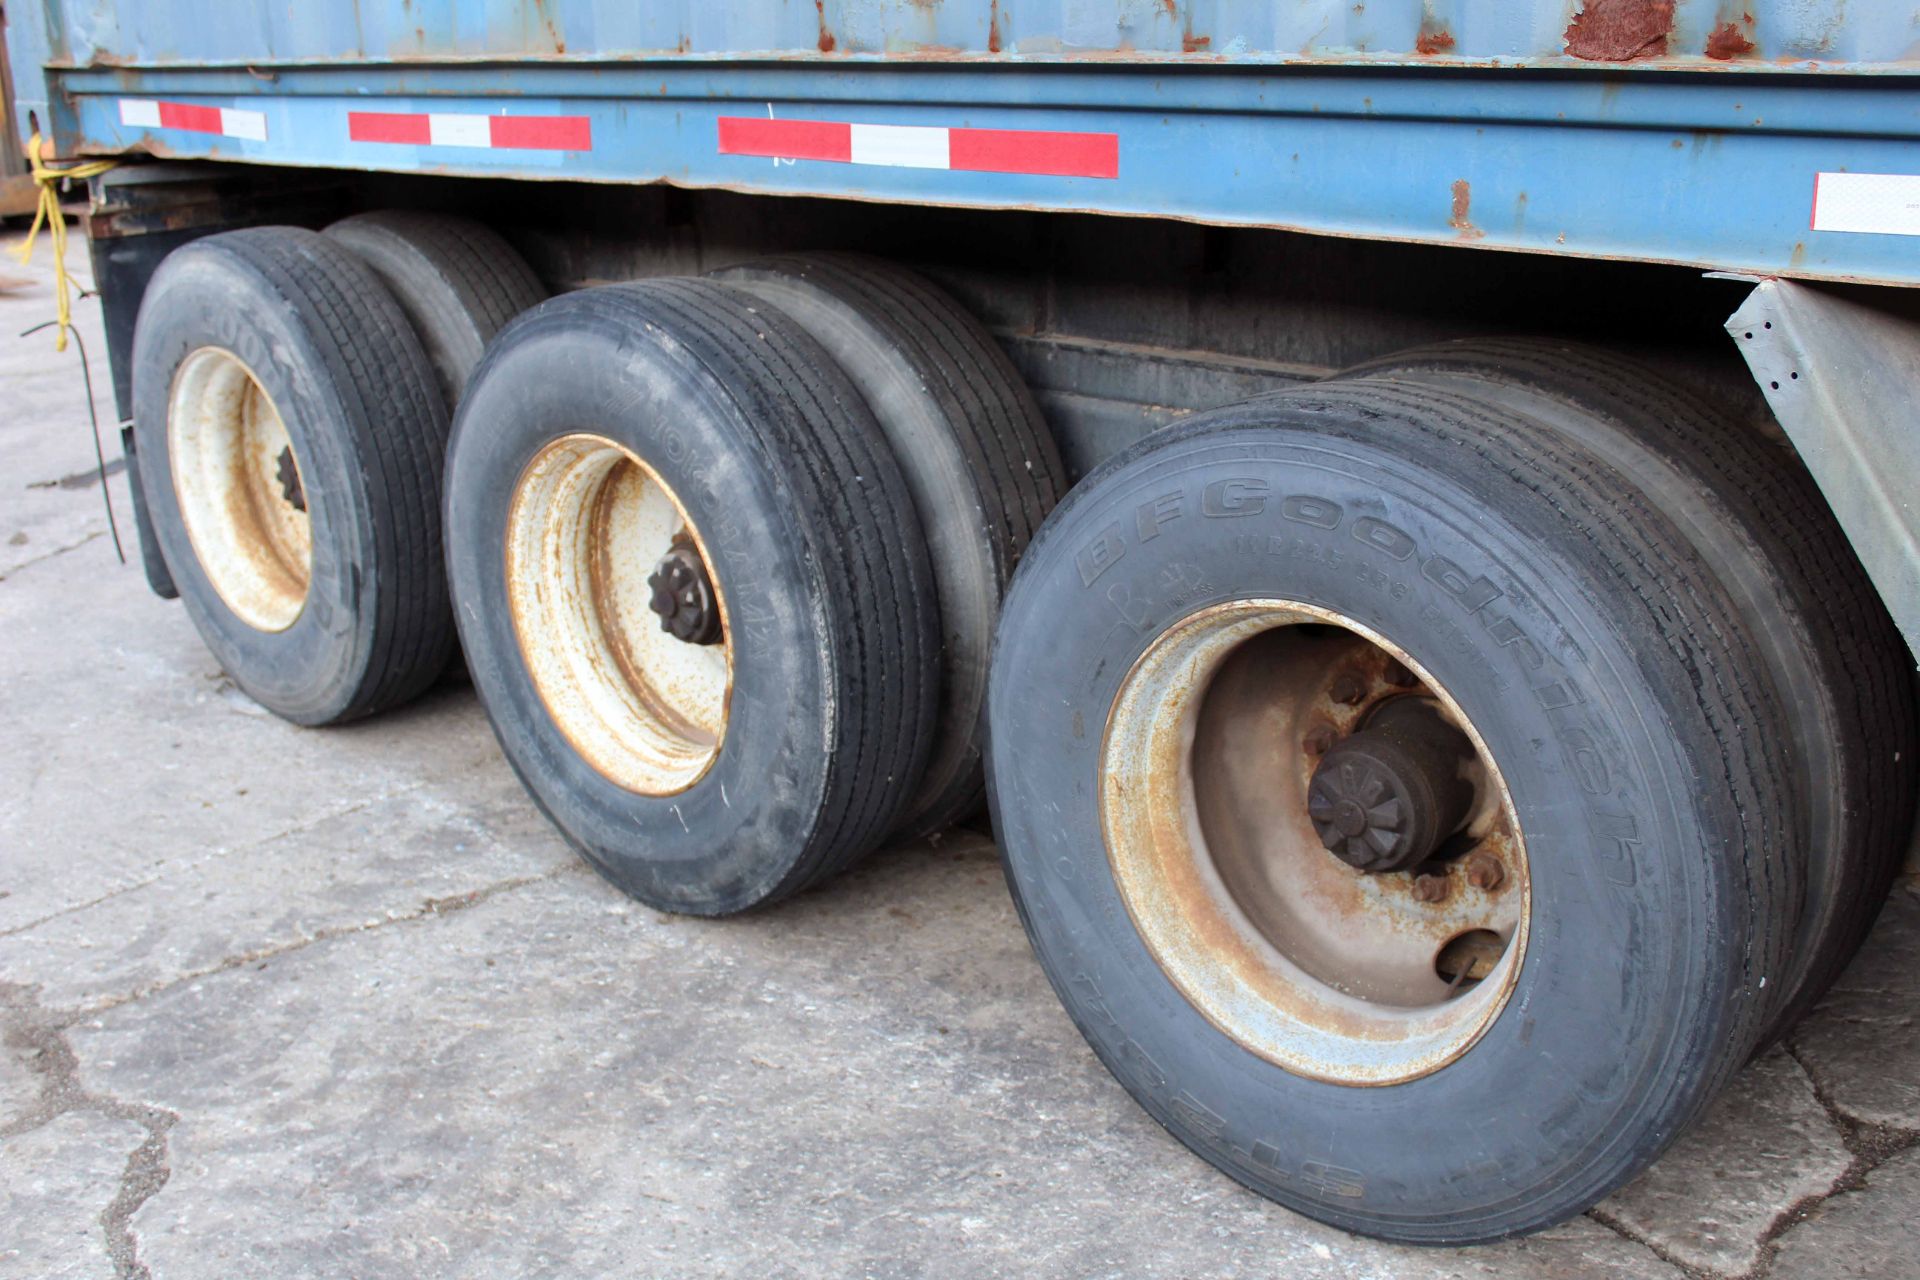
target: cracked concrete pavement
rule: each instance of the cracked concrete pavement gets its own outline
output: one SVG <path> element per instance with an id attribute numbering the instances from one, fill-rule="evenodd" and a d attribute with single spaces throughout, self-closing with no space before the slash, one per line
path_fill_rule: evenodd
<path id="1" fill-rule="evenodd" d="M 259 712 L 218 672 L 178 605 L 158 600 L 111 554 L 74 355 L 10 335 L 52 314 L 44 248 L 26 289 L 0 292 L 0 628 L 10 665 L 0 700 L 0 1277 L 95 1276 L 634 1274 L 1437 1277 L 1920 1276 L 1920 894 L 1904 883 L 1859 962 L 1787 1045 L 1754 1063 L 1714 1113 L 1644 1178 L 1584 1217 L 1530 1240 L 1456 1252 L 1401 1249 L 1324 1228 L 1250 1195 L 1191 1157 L 1139 1111 L 1086 1050 L 1029 955 L 987 839 L 970 831 L 892 853 L 778 910 L 727 922 L 672 919 L 625 899 L 582 868 L 519 792 L 469 689 L 450 681 L 410 708 L 338 731 L 300 731 Z M 75 308 L 106 389 L 97 303 Z M 133 553 L 124 475 L 106 482 Z"/>

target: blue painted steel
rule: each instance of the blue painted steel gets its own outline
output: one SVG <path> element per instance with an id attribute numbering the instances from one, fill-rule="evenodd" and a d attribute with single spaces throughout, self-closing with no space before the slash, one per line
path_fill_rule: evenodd
<path id="1" fill-rule="evenodd" d="M 269 3 L 259 0 L 44 0 L 11 5 L 15 25 L 31 24 L 42 9 L 54 17 L 46 48 L 61 65 L 156 65 L 475 58 L 795 57 L 943 57 L 979 55 L 1018 61 L 1165 57 L 1248 63 L 1361 62 L 1575 63 L 1567 33 L 1584 0 L 1030 0 L 544 0 L 358 0 L 354 3 Z M 1606 0 L 1606 8 L 1644 10 L 1661 37 L 1636 65 L 1675 67 L 1734 64 L 1765 68 L 1853 70 L 1920 61 L 1920 15 L 1910 3 L 1864 0 Z M 1729 26 L 1737 43 L 1717 45 L 1721 59 L 1706 55 L 1714 33 Z M 1658 19 L 1663 2 L 1672 15 L 1663 32 Z"/>
<path id="2" fill-rule="evenodd" d="M 1740 71 L 1703 71 L 1697 54 L 1599 71 L 1541 51 L 1569 6 L 1501 0 L 1366 4 L 1382 25 L 1430 12 L 1454 38 L 1458 61 L 1517 58 L 1528 67 L 1403 65 L 1407 54 L 1339 52 L 1358 38 L 1350 21 L 1300 55 L 1284 55 L 1294 9 L 1349 13 L 1353 7 L 1240 3 L 1020 4 L 1019 28 L 997 2 L 885 0 L 665 6 L 460 0 L 360 1 L 358 26 L 342 25 L 346 6 L 243 6 L 252 21 L 223 24 L 183 0 L 90 5 L 87 18 L 27 55 L 13 27 L 15 68 L 55 86 L 42 100 L 63 152 L 152 154 L 343 168 L 686 185 L 920 203 L 1090 211 L 1580 255 L 1677 262 L 1728 270 L 1920 285 L 1920 237 L 1809 231 L 1815 172 L 1920 173 L 1920 65 L 1909 59 L 1920 19 L 1873 17 L 1805 0 L 1752 6 L 1754 35 L 1824 11 L 1826 50 L 1885 59 L 1864 75 L 1739 59 Z M 717 154 L 717 116 L 745 114 L 865 123 L 1108 132 L 1120 137 L 1120 177 L 1110 180 L 776 161 Z M 351 142 L 347 110 L 581 114 L 592 119 L 592 151 L 554 152 Z M 265 142 L 122 125 L 117 101 L 132 96 L 259 110 L 268 118 Z M 1183 59 L 1145 56 L 1153 11 L 1228 38 L 1232 56 Z M 813 44 L 900 49 L 909 23 L 931 23 L 906 57 L 819 55 Z M 1108 28 L 1133 32 L 1134 47 L 1095 58 L 1080 41 Z M 933 39 L 971 50 L 992 41 L 1025 57 L 927 56 Z M 1679 5 L 1671 48 L 1712 9 L 1689 1 Z M 1502 55 L 1466 33 L 1509 31 Z M 421 28 L 414 38 L 395 34 L 400 12 Z M 694 54 L 649 54 L 668 38 Z M 152 65 L 99 66 L 110 55 Z"/>

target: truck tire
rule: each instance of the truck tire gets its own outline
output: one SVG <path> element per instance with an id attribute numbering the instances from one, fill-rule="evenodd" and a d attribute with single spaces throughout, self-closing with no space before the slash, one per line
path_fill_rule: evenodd
<path id="1" fill-rule="evenodd" d="M 241 689 L 277 715 L 304 725 L 337 723 L 401 703 L 432 684 L 455 644 L 440 538 L 439 492 L 448 419 L 425 355 L 396 303 L 365 265 L 343 248 L 311 230 L 270 226 L 210 236 L 177 249 L 162 262 L 142 300 L 134 337 L 133 384 L 137 466 L 157 541 L 189 614 L 218 661 Z"/>
<path id="2" fill-rule="evenodd" d="M 450 411 L 457 403 L 488 342 L 510 319 L 544 300 L 548 294 L 522 256 L 497 232 L 469 218 L 412 210 L 387 210 L 353 215 L 327 226 L 325 234 L 356 253 L 391 291 L 425 348 Z"/>
<path id="3" fill-rule="evenodd" d="M 1477 1243 L 1539 1229 L 1580 1212 L 1648 1166 L 1744 1062 L 1767 1022 L 1799 909 L 1790 834 L 1798 817 L 1776 737 L 1781 715 L 1733 603 L 1693 558 L 1679 532 L 1601 459 L 1502 409 L 1419 384 L 1358 380 L 1299 388 L 1197 416 L 1113 457 L 1062 501 L 1016 573 L 997 638 L 989 694 L 989 792 L 1014 899 L 1045 972 L 1099 1057 L 1156 1119 L 1203 1157 L 1256 1191 L 1339 1228 L 1421 1244 Z"/>
<path id="4" fill-rule="evenodd" d="M 713 277 L 747 290 L 793 317 L 831 354 L 862 394 L 885 434 L 906 478 L 932 560 L 940 608 L 942 689 L 940 718 L 924 782 L 901 816 L 897 837 L 907 840 L 930 834 L 979 809 L 984 796 L 980 726 L 993 630 L 1013 565 L 1066 486 L 1058 451 L 1030 393 L 987 330 L 952 299 L 911 272 L 859 254 L 825 253 L 764 258 L 715 272 Z"/>
<path id="5" fill-rule="evenodd" d="M 475 375 L 453 428 L 446 499 L 450 573 L 469 669 L 503 750 L 538 804 L 587 860 L 623 890 L 663 910 L 716 916 L 771 902 L 806 887 L 876 847 L 920 782 L 936 712 L 936 611 L 931 572 L 904 480 L 858 391 L 796 323 L 752 295 L 712 281 L 660 280 L 583 290 L 545 303 L 506 327 Z"/>
<path id="6" fill-rule="evenodd" d="M 1728 419 L 1696 395 L 1630 360 L 1602 350 L 1555 340 L 1505 339 L 1445 343 L 1381 358 L 1341 376 L 1414 378 L 1470 396 L 1490 397 L 1591 450 L 1626 475 L 1681 531 L 1745 616 L 1777 689 L 1796 709 L 1784 722 L 1806 828 L 1801 834 L 1809 878 L 1791 966 L 1779 982 L 1781 1009 L 1760 1042 L 1762 1049 L 1780 1037 L 1824 994 L 1857 951 L 1892 887 L 1913 824 L 1916 787 L 1915 712 L 1909 654 L 1808 473 L 1792 456 Z"/>

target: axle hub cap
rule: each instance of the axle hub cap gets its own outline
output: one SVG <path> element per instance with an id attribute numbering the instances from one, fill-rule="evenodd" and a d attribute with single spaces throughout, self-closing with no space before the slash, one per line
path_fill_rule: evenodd
<path id="1" fill-rule="evenodd" d="M 1427 698 L 1400 698 L 1383 705 L 1361 730 L 1332 746 L 1316 768 L 1308 788 L 1308 812 L 1320 841 L 1334 855 L 1357 870 L 1380 873 L 1411 870 L 1432 857 L 1444 839 L 1459 829 L 1473 803 L 1473 787 L 1462 779 L 1463 766 L 1473 758 L 1473 747 L 1465 735 L 1445 722 Z"/>
<path id="2" fill-rule="evenodd" d="M 651 592 L 649 608 L 661 618 L 661 628 L 684 642 L 702 645 L 716 644 L 721 638 L 721 620 L 711 583 L 703 561 L 695 547 L 678 543 L 664 555 L 647 581 Z"/>

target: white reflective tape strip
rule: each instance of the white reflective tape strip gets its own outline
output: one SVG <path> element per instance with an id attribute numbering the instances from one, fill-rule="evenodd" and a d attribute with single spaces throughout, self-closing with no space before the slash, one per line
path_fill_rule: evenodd
<path id="1" fill-rule="evenodd" d="M 1814 231 L 1851 232 L 1920 236 L 1920 175 L 1876 174 L 1833 172 L 1817 174 L 1811 224 Z"/>
<path id="2" fill-rule="evenodd" d="M 450 114 L 430 113 L 428 117 L 430 144 L 435 145 L 479 147 L 491 147 L 491 134 L 487 116 L 475 114 Z"/>
<path id="3" fill-rule="evenodd" d="M 267 136 L 266 117 L 263 113 L 249 110 L 222 108 L 220 112 L 221 132 L 227 136 L 264 142 Z"/>
<path id="4" fill-rule="evenodd" d="M 120 99 L 119 104 L 120 121 L 125 125 L 144 128 L 161 128 L 159 103 L 154 100 Z"/>
<path id="5" fill-rule="evenodd" d="M 948 129 L 926 127 L 855 124 L 851 125 L 850 160 L 856 164 L 943 169 L 950 168 Z"/>

